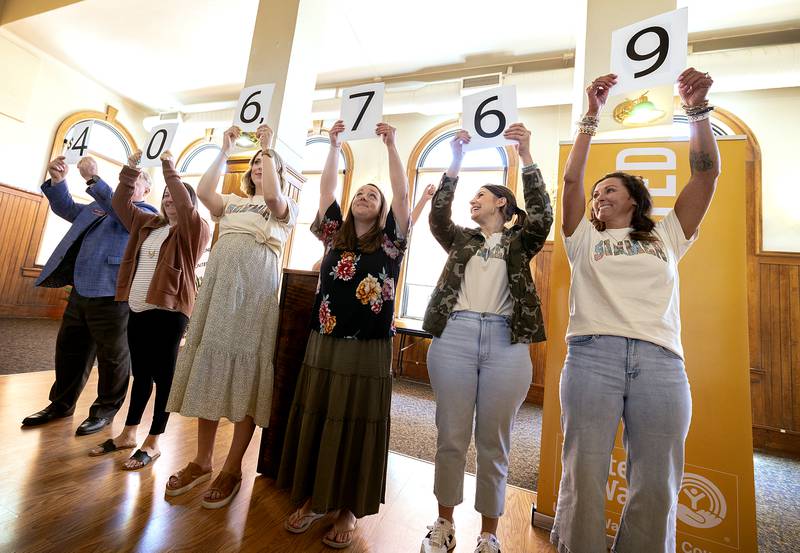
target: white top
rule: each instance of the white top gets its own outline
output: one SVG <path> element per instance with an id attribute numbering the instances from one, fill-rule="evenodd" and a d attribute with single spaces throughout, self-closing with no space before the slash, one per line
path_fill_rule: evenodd
<path id="1" fill-rule="evenodd" d="M 686 239 L 674 210 L 656 224 L 653 232 L 660 240 L 653 242 L 643 242 L 630 239 L 628 233 L 633 229 L 612 229 L 600 232 L 584 217 L 571 237 L 565 238 L 565 246 L 571 269 L 571 282 L 569 298 L 570 319 L 566 337 L 585 335 L 613 335 L 650 341 L 682 356 L 678 262 L 697 238 L 697 232 L 690 240 Z"/>
<path id="2" fill-rule="evenodd" d="M 283 248 L 297 219 L 298 209 L 297 203 L 291 198 L 287 197 L 288 209 L 287 219 L 282 220 L 272 215 L 262 196 L 243 197 L 233 194 L 223 194 L 223 216 L 211 218 L 219 224 L 219 237 L 232 233 L 243 233 L 253 235 L 258 243 L 264 244 L 274 251 L 280 259 L 282 255 Z"/>
<path id="3" fill-rule="evenodd" d="M 170 225 L 165 225 L 151 231 L 140 247 L 136 270 L 129 294 L 128 304 L 131 311 L 138 312 L 155 309 L 168 309 L 161 306 L 150 304 L 145 301 L 156 267 L 161 247 L 169 233 Z"/>
<path id="4" fill-rule="evenodd" d="M 485 243 L 467 263 L 456 303 L 453 310 L 465 310 L 482 313 L 491 313 L 510 317 L 513 313 L 513 301 L 511 297 L 508 280 L 506 261 L 507 247 L 502 241 L 503 233 L 499 231 L 486 238 Z"/>

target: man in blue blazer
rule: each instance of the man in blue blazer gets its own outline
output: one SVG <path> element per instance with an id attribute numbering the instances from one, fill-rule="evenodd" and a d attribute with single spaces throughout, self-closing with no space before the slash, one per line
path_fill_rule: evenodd
<path id="1" fill-rule="evenodd" d="M 35 284 L 39 286 L 56 288 L 71 285 L 72 289 L 57 338 L 55 358 L 55 381 L 49 394 L 50 406 L 23 419 L 22 426 L 34 426 L 71 415 L 97 356 L 99 370 L 98 395 L 86 418 L 75 431 L 79 435 L 93 434 L 109 424 L 123 403 L 127 392 L 130 370 L 130 364 L 126 333 L 129 309 L 127 303 L 114 301 L 118 269 L 128 240 L 128 232 L 115 215 L 111 206 L 112 190 L 97 174 L 97 166 L 93 159 L 85 157 L 78 164 L 79 173 L 87 182 L 87 191 L 96 201 L 85 205 L 74 202 L 65 180 L 68 168 L 64 156 L 59 156 L 47 166 L 50 177 L 41 187 L 55 214 L 73 224 L 48 260 Z M 139 208 L 155 213 L 156 209 L 142 201 L 150 188 L 149 176 L 142 171 L 133 198 Z"/>

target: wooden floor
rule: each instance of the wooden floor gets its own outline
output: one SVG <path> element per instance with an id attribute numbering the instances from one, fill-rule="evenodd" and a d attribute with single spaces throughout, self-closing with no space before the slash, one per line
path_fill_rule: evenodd
<path id="1" fill-rule="evenodd" d="M 195 427 L 193 421 L 174 415 L 162 442 L 162 457 L 140 472 L 124 472 L 119 467 L 130 451 L 89 459 L 86 451 L 122 428 L 127 401 L 111 428 L 91 436 L 75 437 L 74 430 L 85 417 L 96 392 L 96 371 L 92 374 L 74 415 L 30 430 L 19 427 L 23 417 L 44 407 L 54 373 L 50 371 L 0 377 L 0 440 L 2 451 L 0 474 L 0 551 L 38 552 L 109 551 L 184 551 L 189 552 L 256 551 L 288 553 L 333 551 L 320 543 L 328 522 L 325 518 L 304 535 L 292 536 L 282 528 L 283 519 L 293 510 L 286 493 L 275 489 L 272 481 L 255 474 L 259 430 L 245 457 L 243 486 L 230 507 L 212 512 L 199 506 L 205 485 L 181 497 L 166 499 L 163 489 L 170 474 L 184 465 L 195 453 Z M 393 553 L 417 553 L 427 525 L 435 518 L 435 503 L 432 493 L 433 465 L 396 454 L 390 454 L 386 502 L 379 514 L 361 519 L 350 552 Z M 506 508 L 498 533 L 504 553 L 554 552 L 545 532 L 530 526 L 530 510 L 535 494 L 509 486 Z M 466 475 L 464 504 L 456 510 L 458 551 L 472 553 L 481 519 L 471 508 L 474 501 L 474 478 Z M 225 421 L 220 427 L 214 465 L 221 468 L 233 427 Z M 148 426 L 142 425 L 140 440 L 144 438 Z M 143 421 L 151 419 L 149 408 Z"/>

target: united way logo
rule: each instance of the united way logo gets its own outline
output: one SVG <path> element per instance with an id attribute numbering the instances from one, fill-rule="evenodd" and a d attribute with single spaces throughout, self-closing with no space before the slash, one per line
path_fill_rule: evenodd
<path id="1" fill-rule="evenodd" d="M 720 525 L 727 515 L 727 506 L 724 495 L 712 481 L 697 474 L 688 472 L 684 474 L 678 502 L 677 515 L 680 521 L 692 527 L 704 529 L 712 528 Z"/>

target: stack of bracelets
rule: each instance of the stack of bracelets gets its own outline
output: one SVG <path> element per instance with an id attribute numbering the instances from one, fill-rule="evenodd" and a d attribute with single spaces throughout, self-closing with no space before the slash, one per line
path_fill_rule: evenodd
<path id="1" fill-rule="evenodd" d="M 703 103 L 697 106 L 689 106 L 685 104 L 681 104 L 687 117 L 689 124 L 710 118 L 710 113 L 714 110 L 714 106 L 709 105 L 707 99 Z"/>
<path id="2" fill-rule="evenodd" d="M 599 117 L 595 116 L 585 115 L 581 120 L 577 122 L 578 126 L 578 132 L 586 135 L 595 136 L 599 123 Z"/>

